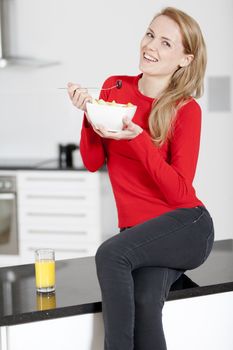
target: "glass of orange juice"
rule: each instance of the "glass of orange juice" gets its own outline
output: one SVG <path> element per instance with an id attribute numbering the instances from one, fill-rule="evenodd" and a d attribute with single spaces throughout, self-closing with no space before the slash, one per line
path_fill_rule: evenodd
<path id="1" fill-rule="evenodd" d="M 55 251 L 52 249 L 39 249 L 35 251 L 35 269 L 36 289 L 37 291 L 43 293 L 47 293 L 55 291 Z"/>

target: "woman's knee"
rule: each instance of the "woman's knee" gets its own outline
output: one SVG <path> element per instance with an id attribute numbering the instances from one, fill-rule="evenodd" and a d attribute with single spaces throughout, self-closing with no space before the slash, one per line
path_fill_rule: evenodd
<path id="1" fill-rule="evenodd" d="M 98 248 L 95 255 L 95 261 L 97 266 L 98 266 L 103 263 L 106 259 L 108 254 L 108 250 L 107 245 L 108 240 L 101 243 L 101 244 Z"/>
<path id="2" fill-rule="evenodd" d="M 114 243 L 112 237 L 102 243 L 98 248 L 95 255 L 95 261 L 98 266 L 101 265 L 103 265 L 108 262 L 110 258 L 113 254 L 114 247 Z"/>
<path id="3" fill-rule="evenodd" d="M 95 255 L 95 262 L 97 267 L 99 268 L 106 267 L 110 264 L 112 265 L 117 264 L 122 261 L 125 260 L 127 261 L 127 259 L 124 255 L 121 248 L 118 243 L 118 241 L 115 236 L 107 240 L 102 243 L 98 248 Z"/>

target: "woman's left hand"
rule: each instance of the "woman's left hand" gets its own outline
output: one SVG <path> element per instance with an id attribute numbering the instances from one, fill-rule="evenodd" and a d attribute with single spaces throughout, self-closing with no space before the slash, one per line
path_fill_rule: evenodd
<path id="1" fill-rule="evenodd" d="M 143 129 L 138 125 L 132 122 L 128 117 L 124 117 L 123 120 L 123 127 L 121 131 L 117 132 L 113 132 L 109 131 L 103 126 L 98 124 L 99 125 L 93 125 L 93 128 L 96 133 L 100 136 L 104 138 L 114 139 L 117 140 L 130 140 L 142 133 Z"/>

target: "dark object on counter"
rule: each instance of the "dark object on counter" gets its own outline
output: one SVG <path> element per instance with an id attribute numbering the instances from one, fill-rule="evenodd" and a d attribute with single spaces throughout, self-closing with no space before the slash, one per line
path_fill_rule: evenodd
<path id="1" fill-rule="evenodd" d="M 0 179 L 0 255 L 18 255 L 18 239 L 17 216 L 17 191 L 16 176 L 7 175 L 1 174 Z"/>
<path id="2" fill-rule="evenodd" d="M 63 169 L 66 168 L 73 168 L 73 151 L 77 150 L 79 148 L 78 145 L 74 144 L 69 144 L 65 145 L 59 144 L 59 167 Z"/>

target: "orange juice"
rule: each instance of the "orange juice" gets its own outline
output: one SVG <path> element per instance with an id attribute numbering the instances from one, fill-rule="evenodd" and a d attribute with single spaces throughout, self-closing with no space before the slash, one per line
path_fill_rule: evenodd
<path id="1" fill-rule="evenodd" d="M 55 288 L 55 261 L 51 260 L 41 260 L 35 262 L 36 287 L 38 291 L 53 291 Z"/>

